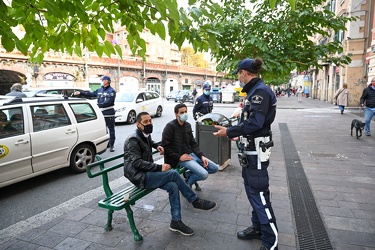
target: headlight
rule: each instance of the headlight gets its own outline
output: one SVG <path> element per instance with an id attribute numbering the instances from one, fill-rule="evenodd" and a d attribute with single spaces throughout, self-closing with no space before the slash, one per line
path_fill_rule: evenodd
<path id="1" fill-rule="evenodd" d="M 122 112 L 126 110 L 126 107 L 122 107 L 124 108 L 117 109 L 116 112 Z"/>

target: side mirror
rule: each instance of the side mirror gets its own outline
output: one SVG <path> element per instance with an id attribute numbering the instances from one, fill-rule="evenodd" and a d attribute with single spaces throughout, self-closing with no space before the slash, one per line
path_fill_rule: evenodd
<path id="1" fill-rule="evenodd" d="M 136 102 L 137 103 L 143 102 L 143 99 L 137 99 Z"/>

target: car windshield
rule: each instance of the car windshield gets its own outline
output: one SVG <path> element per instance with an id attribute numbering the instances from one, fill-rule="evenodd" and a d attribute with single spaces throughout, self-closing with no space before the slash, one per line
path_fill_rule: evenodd
<path id="1" fill-rule="evenodd" d="M 179 97 L 181 97 L 188 93 L 190 91 L 181 91 L 176 95 Z"/>
<path id="2" fill-rule="evenodd" d="M 24 90 L 23 93 L 26 94 L 27 97 L 34 97 L 37 92 L 41 90 Z"/>
<path id="3" fill-rule="evenodd" d="M 123 93 L 119 92 L 116 94 L 116 98 L 115 101 L 118 102 L 130 102 L 134 101 L 134 100 L 137 95 L 137 93 Z"/>

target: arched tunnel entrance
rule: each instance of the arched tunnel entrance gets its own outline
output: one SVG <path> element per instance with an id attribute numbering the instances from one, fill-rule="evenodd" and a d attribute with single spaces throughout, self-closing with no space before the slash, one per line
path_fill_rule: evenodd
<path id="1" fill-rule="evenodd" d="M 10 92 L 10 90 L 11 86 L 15 83 L 20 83 L 25 84 L 26 76 L 23 74 L 19 72 L 10 70 L 0 70 L 0 95 L 4 95 Z"/>

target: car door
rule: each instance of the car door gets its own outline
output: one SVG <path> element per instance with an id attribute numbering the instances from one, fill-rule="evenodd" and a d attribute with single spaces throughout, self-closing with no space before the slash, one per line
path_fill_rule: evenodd
<path id="1" fill-rule="evenodd" d="M 142 92 L 138 94 L 135 100 L 136 104 L 135 103 L 135 108 L 136 114 L 139 114 L 141 112 L 147 112 L 147 107 L 146 98 L 144 92 Z"/>
<path id="2" fill-rule="evenodd" d="M 19 179 L 27 175 L 32 174 L 31 159 L 31 147 L 27 113 L 25 116 L 25 107 L 19 106 L 10 108 L 4 107 L 0 110 L 0 183 L 0 187 L 16 182 L 15 180 Z"/>
<path id="3" fill-rule="evenodd" d="M 58 168 L 64 166 L 68 166 L 69 164 L 68 160 L 70 151 L 78 141 L 78 135 L 76 125 L 72 123 L 67 111 L 68 106 L 64 106 L 62 103 L 44 104 L 33 105 L 30 107 L 32 115 L 33 131 L 31 134 L 32 146 L 32 164 L 34 172 L 37 172 L 52 168 Z"/>

